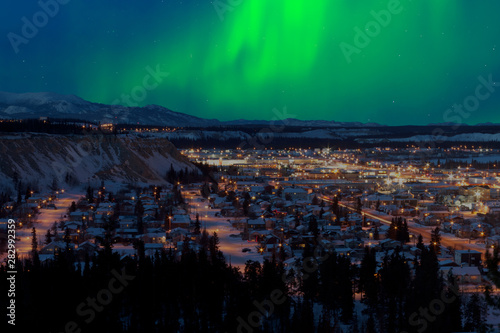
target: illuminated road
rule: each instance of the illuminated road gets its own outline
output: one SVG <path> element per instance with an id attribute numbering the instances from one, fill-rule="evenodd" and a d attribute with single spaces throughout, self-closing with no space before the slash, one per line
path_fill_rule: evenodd
<path id="1" fill-rule="evenodd" d="M 476 250 L 482 253 L 484 260 L 485 252 L 486 252 L 485 247 L 477 244 L 469 244 L 467 240 L 460 238 L 455 237 L 447 233 L 441 232 L 441 245 L 446 247 L 450 247 L 457 250 Z M 424 242 L 430 243 L 431 238 L 431 234 L 433 227 L 421 226 L 417 224 L 412 222 L 408 222 L 408 228 L 411 233 L 415 235 L 422 235 Z M 391 217 L 387 215 L 382 215 L 378 212 L 373 210 L 365 209 L 363 211 L 365 215 L 369 217 L 380 221 L 386 224 L 391 224 Z M 352 211 L 355 211 L 355 209 L 351 207 L 339 202 L 339 206 L 346 208 Z M 332 203 L 333 201 L 326 197 L 321 198 L 325 201 Z"/>
<path id="2" fill-rule="evenodd" d="M 32 235 L 31 237 L 32 227 L 36 228 L 38 244 L 38 249 L 40 250 L 44 243 L 47 230 L 53 226 L 54 222 L 64 220 L 63 216 L 67 214 L 67 210 L 70 206 L 72 201 L 77 202 L 81 195 L 73 193 L 65 193 L 63 194 L 59 194 L 59 198 L 54 203 L 57 209 L 49 209 L 43 208 L 39 210 L 40 213 L 34 219 L 31 227 L 27 228 L 19 229 L 16 231 L 16 235 L 19 240 L 16 243 L 16 250 L 20 256 L 26 255 L 30 252 L 32 247 L 31 243 Z"/>
<path id="3" fill-rule="evenodd" d="M 215 213 L 220 213 L 220 209 L 211 209 L 207 200 L 197 194 L 193 194 L 183 190 L 183 197 L 188 199 L 190 210 L 190 218 L 194 221 L 198 212 L 201 224 L 201 228 L 205 227 L 211 236 L 216 231 L 220 241 L 219 248 L 224 254 L 228 263 L 235 267 L 239 267 L 241 271 L 243 271 L 247 260 L 263 262 L 263 256 L 257 253 L 256 247 L 257 242 L 251 242 L 241 239 L 240 230 L 233 228 L 228 220 L 233 220 L 236 218 L 230 217 L 215 216 Z M 241 252 L 245 248 L 250 248 L 251 252 Z M 237 237 L 231 237 L 231 235 L 237 235 Z M 243 217 L 240 219 L 244 220 L 247 219 Z"/>

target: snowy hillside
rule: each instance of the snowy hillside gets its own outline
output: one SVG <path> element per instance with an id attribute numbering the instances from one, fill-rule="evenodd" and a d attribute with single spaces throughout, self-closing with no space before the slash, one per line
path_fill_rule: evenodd
<path id="1" fill-rule="evenodd" d="M 36 134 L 25 134 L 0 137 L 0 149 L 2 156 L 0 163 L 0 187 L 2 191 L 13 187 L 13 178 L 17 178 L 25 183 L 30 183 L 34 187 L 44 187 L 52 184 L 55 179 L 60 186 L 107 180 L 130 183 L 165 183 L 164 177 L 171 164 L 177 169 L 188 167 L 193 168 L 187 159 L 179 153 L 175 147 L 165 138 L 141 138 L 134 136 L 108 136 L 88 135 L 71 136 Z"/>

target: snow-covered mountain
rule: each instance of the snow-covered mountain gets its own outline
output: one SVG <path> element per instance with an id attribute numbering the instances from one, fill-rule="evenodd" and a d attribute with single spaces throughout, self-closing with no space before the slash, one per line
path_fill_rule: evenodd
<path id="1" fill-rule="evenodd" d="M 376 123 L 347 122 L 341 122 L 321 120 L 302 120 L 291 118 L 286 119 L 273 121 L 261 120 L 248 120 L 242 119 L 222 122 L 226 125 L 247 125 L 282 126 L 282 125 L 296 127 L 324 127 L 322 128 L 331 127 L 375 127 L 384 126 Z"/>
<path id="2" fill-rule="evenodd" d="M 155 105 L 150 105 L 143 107 L 129 107 L 118 105 L 108 105 L 89 102 L 73 95 L 61 95 L 48 92 L 15 94 L 17 93 L 0 92 L 0 118 L 7 119 L 20 119 L 44 117 L 58 118 L 81 119 L 90 121 L 106 123 L 110 122 L 115 123 L 123 123 L 180 127 L 189 126 L 216 126 L 220 124 L 219 120 L 209 119 L 204 119 L 173 111 L 163 107 Z"/>
<path id="3" fill-rule="evenodd" d="M 120 123 L 182 127 L 201 127 L 246 125 L 265 126 L 293 126 L 306 128 L 329 127 L 373 127 L 382 126 L 374 123 L 343 122 L 316 120 L 301 120 L 290 118 L 273 121 L 261 120 L 247 120 L 243 119 L 230 121 L 221 121 L 214 119 L 205 119 L 173 111 L 159 105 L 150 105 L 143 107 L 130 107 L 118 105 L 109 105 L 90 102 L 73 95 L 62 95 L 50 92 L 28 93 L 20 93 L 0 92 L 0 119 L 23 119 L 44 117 L 74 119 L 84 119 L 89 121 L 107 123 Z"/>
<path id="4" fill-rule="evenodd" d="M 0 167 L 0 187 L 3 191 L 14 188 L 15 179 L 19 180 L 26 184 L 31 184 L 32 188 L 45 188 L 53 184 L 54 180 L 61 186 L 70 186 L 90 182 L 100 182 L 100 180 L 108 180 L 120 183 L 138 183 L 160 184 L 165 183 L 164 176 L 171 165 L 178 170 L 186 168 L 191 169 L 196 168 L 165 138 L 148 138 L 131 135 L 58 135 L 25 133 L 16 135 L 0 136 L 0 149 L 2 156 Z"/>

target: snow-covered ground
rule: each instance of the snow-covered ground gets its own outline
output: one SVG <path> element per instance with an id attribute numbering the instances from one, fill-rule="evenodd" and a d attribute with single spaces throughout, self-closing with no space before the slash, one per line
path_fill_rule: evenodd
<path id="1" fill-rule="evenodd" d="M 22 228 L 16 230 L 16 250 L 20 258 L 25 256 L 32 250 L 32 228 L 35 227 L 37 232 L 38 250 L 42 247 L 48 229 L 52 228 L 53 223 L 63 220 L 72 201 L 77 201 L 82 196 L 76 191 L 65 191 L 65 193 L 59 194 L 57 200 L 53 201 L 57 209 L 53 209 L 41 208 L 38 215 L 31 218 L 32 220 L 32 226 Z M 2 262 L 6 255 L 0 258 L 0 262 Z"/>
<path id="2" fill-rule="evenodd" d="M 488 313 L 486 321 L 486 323 L 490 325 L 493 325 L 498 329 L 494 332 L 499 332 L 500 330 L 500 310 L 494 308 L 490 306 L 488 308 Z"/>

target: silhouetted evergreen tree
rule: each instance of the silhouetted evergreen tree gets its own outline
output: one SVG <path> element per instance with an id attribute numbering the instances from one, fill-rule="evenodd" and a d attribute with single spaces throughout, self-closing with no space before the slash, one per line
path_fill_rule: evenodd
<path id="1" fill-rule="evenodd" d="M 32 229 L 31 236 L 32 234 L 32 240 L 31 242 L 32 248 L 31 250 L 33 254 L 38 251 L 38 245 L 36 229 L 34 226 Z"/>
<path id="2" fill-rule="evenodd" d="M 405 305 L 407 302 L 410 283 L 410 268 L 405 258 L 400 253 L 398 248 L 393 254 L 384 258 L 380 272 L 380 279 L 381 293 L 379 298 L 380 304 L 380 310 L 379 314 L 384 314 L 383 322 L 387 324 L 382 330 L 388 332 L 400 332 L 407 326 L 407 319 L 405 313 Z"/>
<path id="3" fill-rule="evenodd" d="M 370 247 L 365 247 L 365 251 L 364 256 L 361 262 L 359 274 L 359 281 L 360 291 L 364 293 L 364 295 L 366 302 L 371 309 L 375 308 L 378 303 L 378 294 L 380 289 L 377 271 L 377 264 L 375 255 L 375 251 L 369 248 Z"/>
<path id="4" fill-rule="evenodd" d="M 312 216 L 309 221 L 309 229 L 308 227 L 309 232 L 311 232 L 315 238 L 317 238 L 319 234 L 319 231 L 318 224 L 317 220 L 315 216 Z"/>
<path id="5" fill-rule="evenodd" d="M 485 301 L 477 294 L 473 293 L 469 298 L 469 299 L 465 306 L 464 317 L 465 317 L 464 326 L 464 330 L 469 332 L 480 331 L 478 332 L 485 331 L 485 321 L 487 314 L 487 306 Z"/>
<path id="6" fill-rule="evenodd" d="M 51 243 L 52 241 L 52 234 L 50 230 L 51 229 L 48 229 L 46 235 L 45 234 L 45 239 L 44 244 L 46 244 L 46 245 Z"/>
<path id="7" fill-rule="evenodd" d="M 362 211 L 362 206 L 363 208 L 362 202 L 360 197 L 357 197 L 356 204 L 356 210 L 358 214 L 359 212 L 359 215 Z"/>
<path id="8" fill-rule="evenodd" d="M 339 207 L 339 200 L 337 196 L 334 196 L 332 206 L 332 211 L 338 218 L 340 214 Z"/>
<path id="9" fill-rule="evenodd" d="M 77 208 L 76 205 L 76 204 L 73 200 L 69 208 L 69 213 L 75 212 Z"/>
<path id="10" fill-rule="evenodd" d="M 306 244 L 303 254 L 303 264 L 301 270 L 300 291 L 303 293 L 304 299 L 311 300 L 316 300 L 319 291 L 318 284 L 319 286 L 318 263 L 314 256 L 314 250 L 310 244 Z"/>
<path id="11" fill-rule="evenodd" d="M 432 230 L 431 236 L 431 240 L 430 247 L 436 254 L 440 254 L 441 252 L 441 238 L 440 231 L 439 227 L 436 227 L 436 228 Z"/>
<path id="12" fill-rule="evenodd" d="M 426 247 L 425 246 L 423 242 L 423 238 L 421 234 L 419 234 L 418 239 L 416 246 L 418 248 L 421 250 L 422 250 Z"/>
<path id="13" fill-rule="evenodd" d="M 89 186 L 88 185 L 86 192 L 86 198 L 89 203 L 93 203 L 94 202 L 94 198 L 93 189 Z"/>
<path id="14" fill-rule="evenodd" d="M 30 186 L 28 184 L 25 195 L 25 200 L 29 200 L 27 199 L 30 198 L 32 195 L 32 190 Z"/>
<path id="15" fill-rule="evenodd" d="M 291 332 L 297 333 L 308 332 L 315 332 L 315 324 L 314 319 L 313 304 L 311 300 L 304 299 L 303 301 L 297 303 L 291 321 Z"/>
<path id="16" fill-rule="evenodd" d="M 194 233 L 195 235 L 199 235 L 200 233 L 201 225 L 199 219 L 199 215 L 197 212 L 194 226 Z"/>

